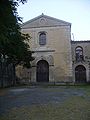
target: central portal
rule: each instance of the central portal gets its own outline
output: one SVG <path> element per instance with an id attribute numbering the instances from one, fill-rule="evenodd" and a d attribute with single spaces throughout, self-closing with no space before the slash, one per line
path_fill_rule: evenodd
<path id="1" fill-rule="evenodd" d="M 37 82 L 49 82 L 49 66 L 48 62 L 44 60 L 40 60 L 37 64 L 36 76 Z"/>

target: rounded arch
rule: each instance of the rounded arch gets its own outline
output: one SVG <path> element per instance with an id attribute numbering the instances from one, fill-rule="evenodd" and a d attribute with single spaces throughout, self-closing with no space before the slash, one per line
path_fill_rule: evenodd
<path id="1" fill-rule="evenodd" d="M 86 81 L 86 68 L 82 65 L 78 65 L 77 67 L 76 65 L 75 72 L 75 82 L 81 83 L 85 83 Z"/>
<path id="2" fill-rule="evenodd" d="M 41 60 L 37 62 L 36 76 L 36 81 L 39 82 L 49 82 L 49 65 L 47 61 L 45 60 Z"/>
<path id="3" fill-rule="evenodd" d="M 75 49 L 76 51 L 79 47 L 83 52 L 83 47 L 82 46 L 77 46 Z"/>

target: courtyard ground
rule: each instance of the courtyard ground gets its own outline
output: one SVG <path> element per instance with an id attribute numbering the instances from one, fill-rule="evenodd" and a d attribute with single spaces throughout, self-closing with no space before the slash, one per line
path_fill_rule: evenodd
<path id="1" fill-rule="evenodd" d="M 10 88 L 0 89 L 0 120 L 90 120 L 90 86 L 28 86 L 26 87 L 16 87 Z"/>

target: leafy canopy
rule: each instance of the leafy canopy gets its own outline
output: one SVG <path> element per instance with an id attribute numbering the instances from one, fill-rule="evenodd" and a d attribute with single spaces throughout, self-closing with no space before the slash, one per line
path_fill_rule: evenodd
<path id="1" fill-rule="evenodd" d="M 32 56 L 32 51 L 31 53 L 30 48 L 27 42 L 28 41 L 30 40 L 30 36 L 27 34 L 22 34 L 20 31 L 20 27 L 18 22 L 23 20 L 18 16 L 17 8 L 20 1 L 21 2 L 24 4 L 27 1 L 25 0 L 0 0 L 0 57 L 1 55 L 0 59 L 3 55 L 4 60 L 5 59 L 7 58 L 7 62 L 10 63 L 12 62 L 13 63 L 16 65 L 19 64 L 21 64 L 27 67 L 30 67 L 30 60 L 31 62 L 34 58 Z"/>

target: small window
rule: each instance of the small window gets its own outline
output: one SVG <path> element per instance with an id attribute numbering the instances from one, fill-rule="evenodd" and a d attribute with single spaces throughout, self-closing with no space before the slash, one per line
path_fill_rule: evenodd
<path id="1" fill-rule="evenodd" d="M 47 33 L 44 32 L 40 33 L 39 38 L 39 44 L 42 45 L 46 45 L 46 34 Z"/>
<path id="2" fill-rule="evenodd" d="M 76 47 L 75 54 L 76 52 L 76 61 L 82 61 L 83 59 L 83 51 L 82 47 Z"/>

